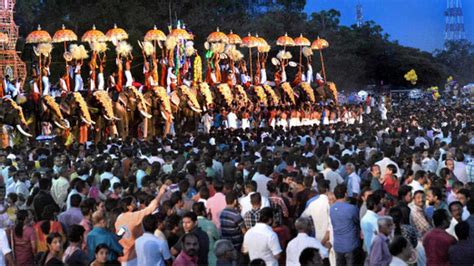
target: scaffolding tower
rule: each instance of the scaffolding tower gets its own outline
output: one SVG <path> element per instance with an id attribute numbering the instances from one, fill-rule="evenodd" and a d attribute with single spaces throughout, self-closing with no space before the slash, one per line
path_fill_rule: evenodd
<path id="1" fill-rule="evenodd" d="M 16 45 L 18 38 L 18 27 L 14 21 L 14 8 L 16 0 L 0 0 L 0 31 L 8 35 L 8 42 L 0 45 L 0 79 L 8 75 L 10 79 L 14 79 L 21 78 L 24 84 L 26 76 L 26 65 L 21 59 L 16 50 Z"/>
<path id="2" fill-rule="evenodd" d="M 466 37 L 465 33 L 462 6 L 461 0 L 447 0 L 447 8 L 445 12 L 446 21 L 445 30 L 445 41 L 465 39 Z"/>
<path id="3" fill-rule="evenodd" d="M 363 13 L 362 6 L 359 1 L 356 6 L 356 23 L 357 27 L 361 27 L 363 24 Z"/>

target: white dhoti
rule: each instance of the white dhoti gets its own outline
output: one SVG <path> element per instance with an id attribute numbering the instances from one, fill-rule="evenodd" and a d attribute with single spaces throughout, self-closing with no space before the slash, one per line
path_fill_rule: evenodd
<path id="1" fill-rule="evenodd" d="M 125 74 L 126 82 L 125 87 L 128 88 L 128 87 L 132 86 L 133 80 L 133 78 L 130 70 L 125 70 Z"/>
<path id="2" fill-rule="evenodd" d="M 250 128 L 250 122 L 248 118 L 242 118 L 241 127 L 241 128 L 245 130 L 245 129 Z"/>
<path id="3" fill-rule="evenodd" d="M 98 77 L 98 90 L 104 90 L 105 84 L 104 74 L 103 73 L 99 73 L 97 77 Z"/>
<path id="4" fill-rule="evenodd" d="M 75 86 L 74 90 L 75 92 L 82 91 L 83 89 L 83 80 L 80 74 L 75 74 Z"/>

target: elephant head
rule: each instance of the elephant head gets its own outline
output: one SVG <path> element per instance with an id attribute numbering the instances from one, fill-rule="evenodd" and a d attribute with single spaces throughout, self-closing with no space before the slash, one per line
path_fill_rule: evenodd
<path id="1" fill-rule="evenodd" d="M 22 107 L 20 106 L 14 101 L 8 98 L 5 98 L 0 101 L 0 120 L 2 124 L 9 125 L 16 128 L 21 134 L 27 137 L 33 137 L 28 131 L 29 131 L 28 127 L 28 123 L 25 118 Z"/>
<path id="2" fill-rule="evenodd" d="M 142 93 L 136 88 L 132 86 L 128 88 L 129 94 L 129 102 L 132 110 L 138 110 L 140 114 L 143 118 L 151 118 L 151 113 L 150 115 L 149 110 L 151 105 L 146 102 L 144 97 Z"/>
<path id="3" fill-rule="evenodd" d="M 59 104 L 57 103 L 56 102 L 54 98 L 48 95 L 41 97 L 41 118 L 42 119 L 43 119 L 49 116 L 46 114 L 49 114 L 50 121 L 54 123 L 58 128 L 63 129 L 68 129 L 70 128 L 70 124 L 68 120 L 64 118 Z"/>
<path id="4" fill-rule="evenodd" d="M 93 100 L 94 98 L 96 104 L 102 112 L 101 113 L 104 118 L 108 121 L 109 121 L 119 120 L 119 118 L 115 117 L 114 113 L 112 100 L 106 91 L 97 91 L 93 93 Z"/>
<path id="5" fill-rule="evenodd" d="M 204 102 L 204 106 L 208 109 L 210 109 L 213 104 L 214 106 L 214 101 L 213 96 L 208 84 L 205 82 L 201 82 L 199 85 L 199 91 L 200 95 L 202 95 Z"/>
<path id="6" fill-rule="evenodd" d="M 193 92 L 190 88 L 185 85 L 181 85 L 178 90 L 172 93 L 177 93 L 177 94 L 182 101 L 186 104 L 184 105 L 180 105 L 187 107 L 196 113 L 201 113 L 202 111 L 199 103 L 196 96 L 196 92 Z"/>

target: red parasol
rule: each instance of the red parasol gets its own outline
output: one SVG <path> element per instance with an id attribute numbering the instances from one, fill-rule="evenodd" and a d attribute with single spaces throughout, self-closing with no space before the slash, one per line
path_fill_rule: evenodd
<path id="1" fill-rule="evenodd" d="M 229 40 L 228 36 L 224 33 L 219 31 L 219 28 L 217 28 L 215 32 L 213 32 L 207 37 L 207 41 L 210 42 L 219 42 L 228 43 L 229 41 Z"/>
<path id="2" fill-rule="evenodd" d="M 178 39 L 181 39 L 188 40 L 192 38 L 190 34 L 184 29 L 176 28 L 178 29 L 173 29 L 170 34 L 173 38 L 174 37 Z"/>
<path id="3" fill-rule="evenodd" d="M 233 44 L 233 45 L 237 44 L 241 44 L 242 42 L 242 40 L 239 35 L 233 33 L 232 30 L 231 30 L 229 34 L 227 36 L 229 40 L 229 44 Z"/>
<path id="4" fill-rule="evenodd" d="M 320 55 L 321 63 L 323 74 L 324 82 L 326 82 L 326 74 L 325 70 L 323 54 L 322 55 L 322 50 L 330 46 L 329 45 L 329 44 L 325 39 L 319 38 L 319 35 L 318 38 L 314 41 L 313 42 L 311 46 L 311 49 L 315 50 L 319 50 Z"/>
<path id="5" fill-rule="evenodd" d="M 85 33 L 84 34 L 81 39 L 82 42 L 103 42 L 107 41 L 107 38 L 102 31 L 96 29 L 95 25 L 93 25 L 92 29 L 88 31 Z"/>
<path id="6" fill-rule="evenodd" d="M 293 46 L 295 45 L 295 41 L 285 33 L 285 35 L 279 37 L 276 42 L 278 46 L 282 46 L 284 47 L 289 46 Z"/>

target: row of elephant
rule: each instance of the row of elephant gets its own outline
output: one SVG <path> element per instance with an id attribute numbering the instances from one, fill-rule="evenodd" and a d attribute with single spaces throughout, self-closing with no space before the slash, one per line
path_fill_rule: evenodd
<path id="1" fill-rule="evenodd" d="M 14 128 L 25 137 L 30 137 L 45 134 L 43 126 L 45 121 L 54 127 L 55 134 L 67 137 L 71 134 L 81 144 L 91 139 L 95 142 L 104 141 L 108 136 L 151 138 L 168 134 L 173 123 L 176 130 L 195 128 L 202 111 L 213 109 L 219 106 L 238 108 L 247 107 L 255 103 L 276 106 L 284 103 L 296 105 L 305 102 L 314 102 L 328 98 L 336 100 L 334 84 L 329 82 L 324 86 L 314 90 L 307 84 L 292 88 L 287 84 L 282 84 L 281 88 L 275 89 L 269 86 L 255 86 L 249 89 L 245 89 L 239 85 L 232 89 L 226 84 L 221 84 L 212 89 L 204 81 L 196 86 L 190 87 L 183 85 L 168 95 L 165 88 L 157 86 L 143 93 L 134 87 L 125 88 L 121 93 L 114 92 L 98 91 L 90 93 L 69 92 L 58 100 L 50 96 L 43 96 L 38 100 L 28 97 L 19 97 L 14 101 L 8 98 L 1 99 L 0 116 L 0 123 Z"/>

